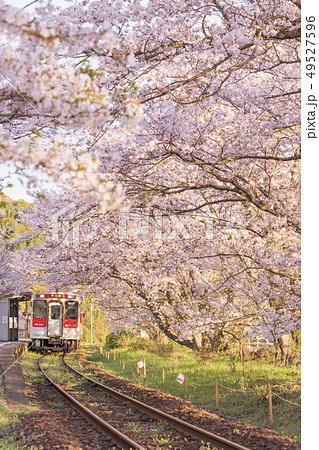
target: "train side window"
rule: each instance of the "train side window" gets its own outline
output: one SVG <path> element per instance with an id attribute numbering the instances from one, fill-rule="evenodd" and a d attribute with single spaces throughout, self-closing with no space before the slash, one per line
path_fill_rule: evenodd
<path id="1" fill-rule="evenodd" d="M 36 319 L 43 319 L 47 317 L 46 302 L 44 301 L 34 301 L 33 304 L 33 317 Z"/>
<path id="2" fill-rule="evenodd" d="M 51 319 L 54 320 L 59 319 L 60 317 L 60 305 L 51 305 Z"/>
<path id="3" fill-rule="evenodd" d="M 76 301 L 66 301 L 65 304 L 65 315 L 66 319 L 70 319 L 73 320 L 78 319 L 78 302 Z"/>

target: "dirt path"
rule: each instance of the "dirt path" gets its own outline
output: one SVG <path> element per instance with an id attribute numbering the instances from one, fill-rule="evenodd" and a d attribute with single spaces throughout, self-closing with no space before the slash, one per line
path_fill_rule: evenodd
<path id="1" fill-rule="evenodd" d="M 27 350 L 27 344 L 23 344 L 10 342 L 0 344 L 0 352 L 1 382 L 4 386 L 7 400 L 8 407 L 13 410 L 19 410 L 25 408 L 28 404 L 28 400 L 25 391 L 25 382 L 19 358 Z"/>

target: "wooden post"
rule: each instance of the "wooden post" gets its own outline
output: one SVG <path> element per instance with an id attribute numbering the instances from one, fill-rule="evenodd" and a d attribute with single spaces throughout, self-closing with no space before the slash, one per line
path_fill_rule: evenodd
<path id="1" fill-rule="evenodd" d="M 90 309 L 90 343 L 92 346 L 93 342 L 93 304 L 91 300 Z"/>
<path id="2" fill-rule="evenodd" d="M 107 359 L 110 360 L 110 353 L 111 352 L 107 351 Z"/>
<path id="3" fill-rule="evenodd" d="M 218 380 L 216 377 L 215 382 L 215 392 L 216 406 L 217 411 L 219 408 L 219 401 L 218 386 Z"/>
<path id="4" fill-rule="evenodd" d="M 162 370 L 162 384 L 164 387 L 165 383 L 165 367 L 163 367 Z"/>
<path id="5" fill-rule="evenodd" d="M 143 360 L 143 367 L 144 371 L 143 372 L 144 378 L 146 378 L 146 362 L 144 358 Z"/>
<path id="6" fill-rule="evenodd" d="M 122 367 L 124 371 L 125 369 L 125 362 L 124 357 L 122 361 Z"/>
<path id="7" fill-rule="evenodd" d="M 244 353 L 243 346 L 242 342 L 239 343 L 240 347 L 240 359 L 242 363 L 242 370 L 243 378 L 245 378 L 245 358 Z"/>
<path id="8" fill-rule="evenodd" d="M 184 385 L 184 397 L 187 398 L 187 374 L 185 374 Z"/>
<path id="9" fill-rule="evenodd" d="M 119 354 L 118 360 L 118 364 L 121 365 L 121 359 Z"/>
<path id="10" fill-rule="evenodd" d="M 103 356 L 103 348 L 104 347 L 100 346 L 100 355 Z"/>
<path id="11" fill-rule="evenodd" d="M 270 427 L 273 427 L 273 413 L 272 396 L 272 392 L 271 385 L 268 385 L 268 396 L 269 414 L 269 423 Z"/>
<path id="12" fill-rule="evenodd" d="M 137 375 L 139 375 L 139 366 L 137 362 Z"/>
<path id="13" fill-rule="evenodd" d="M 116 353 L 114 349 L 113 358 L 115 362 L 116 359 Z"/>

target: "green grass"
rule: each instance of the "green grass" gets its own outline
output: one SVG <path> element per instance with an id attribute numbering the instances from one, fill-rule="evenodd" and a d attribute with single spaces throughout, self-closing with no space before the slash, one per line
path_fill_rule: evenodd
<path id="1" fill-rule="evenodd" d="M 64 364 L 62 358 L 60 354 L 53 353 L 52 355 L 45 356 L 41 364 L 43 369 L 48 376 L 55 382 L 60 385 L 60 384 L 69 387 L 73 386 L 78 384 L 78 377 L 70 372 Z"/>
<path id="2" fill-rule="evenodd" d="M 219 388 L 219 411 L 232 417 L 236 420 L 265 427 L 269 425 L 267 387 L 269 383 L 272 387 L 273 391 L 289 401 L 300 404 L 300 373 L 296 369 L 289 366 L 282 367 L 266 361 L 248 361 L 245 365 L 245 378 L 242 373 L 242 363 L 238 360 L 232 360 L 225 354 L 214 355 L 212 360 L 204 363 L 199 361 L 192 350 L 176 347 L 171 355 L 167 357 L 160 357 L 144 350 L 133 350 L 127 347 L 116 349 L 116 361 L 113 360 L 114 351 L 111 349 L 110 360 L 100 356 L 100 350 L 95 347 L 83 348 L 89 361 L 95 366 L 108 372 L 136 383 L 184 398 L 184 385 L 180 385 L 175 379 L 180 371 L 188 376 L 187 400 L 216 412 L 215 393 L 215 379 L 218 378 Z M 273 395 L 274 425 L 273 429 L 278 433 L 300 441 L 300 407 L 289 404 Z M 136 367 L 137 361 L 146 359 L 147 377 L 143 378 L 143 369 L 137 374 Z M 165 367 L 166 377 L 165 387 L 162 384 L 162 367 Z M 125 359 L 125 371 L 118 362 L 118 356 Z M 231 389 L 226 389 L 220 385 L 224 385 Z"/>
<path id="3" fill-rule="evenodd" d="M 9 408 L 6 399 L 5 391 L 3 384 L 0 387 L 0 436 L 4 433 L 6 428 L 11 425 L 20 420 L 23 415 L 28 414 L 36 410 L 31 406 L 27 406 L 18 411 L 14 411 Z M 39 357 L 29 352 L 22 360 L 22 367 L 25 378 L 35 378 L 34 367 L 35 361 Z M 19 437 L 11 434 L 10 438 L 0 437 L 0 450 L 8 450 L 30 448 L 30 447 L 18 445 L 17 438 Z M 34 450 L 37 447 L 33 447 Z"/>
<path id="4" fill-rule="evenodd" d="M 23 412 L 18 413 L 9 409 L 6 401 L 5 394 L 3 386 L 1 386 L 0 391 L 0 436 L 4 430 L 8 425 L 17 421 L 19 417 L 19 415 L 23 414 Z M 9 445 L 11 445 L 14 441 L 14 437 L 10 443 L 9 442 L 0 438 L 0 449 L 10 448 Z"/>

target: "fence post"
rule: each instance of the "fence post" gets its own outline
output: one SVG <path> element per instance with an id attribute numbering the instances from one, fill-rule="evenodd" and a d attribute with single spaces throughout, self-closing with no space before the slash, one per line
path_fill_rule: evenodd
<path id="1" fill-rule="evenodd" d="M 122 367 L 124 371 L 125 369 L 125 362 L 124 357 L 122 361 Z"/>
<path id="2" fill-rule="evenodd" d="M 270 427 L 273 427 L 273 413 L 272 396 L 272 390 L 271 385 L 268 385 L 268 396 L 269 414 L 269 423 Z"/>
<path id="3" fill-rule="evenodd" d="M 144 371 L 143 372 L 144 378 L 146 378 L 146 362 L 144 358 L 143 360 L 143 367 Z"/>
<path id="4" fill-rule="evenodd" d="M 121 359 L 119 354 L 118 360 L 118 364 L 121 365 Z"/>
<path id="5" fill-rule="evenodd" d="M 104 347 L 100 346 L 100 355 L 103 356 L 103 348 Z"/>
<path id="6" fill-rule="evenodd" d="M 184 397 L 187 398 L 187 374 L 185 374 L 184 385 Z"/>
<path id="7" fill-rule="evenodd" d="M 137 375 L 139 375 L 139 366 L 137 362 Z"/>
<path id="8" fill-rule="evenodd" d="M 216 406 L 217 411 L 219 408 L 219 400 L 218 385 L 218 378 L 216 378 L 215 381 L 215 392 Z"/>
<path id="9" fill-rule="evenodd" d="M 107 359 L 110 360 L 110 353 L 111 352 L 107 351 Z"/>
<path id="10" fill-rule="evenodd" d="M 115 362 L 116 359 L 116 352 L 114 349 L 113 358 Z"/>
<path id="11" fill-rule="evenodd" d="M 162 384 L 164 387 L 165 383 L 165 367 L 163 367 L 162 370 Z"/>
<path id="12" fill-rule="evenodd" d="M 240 359 L 242 363 L 242 370 L 243 378 L 245 378 L 245 358 L 243 346 L 242 342 L 240 342 Z"/>

